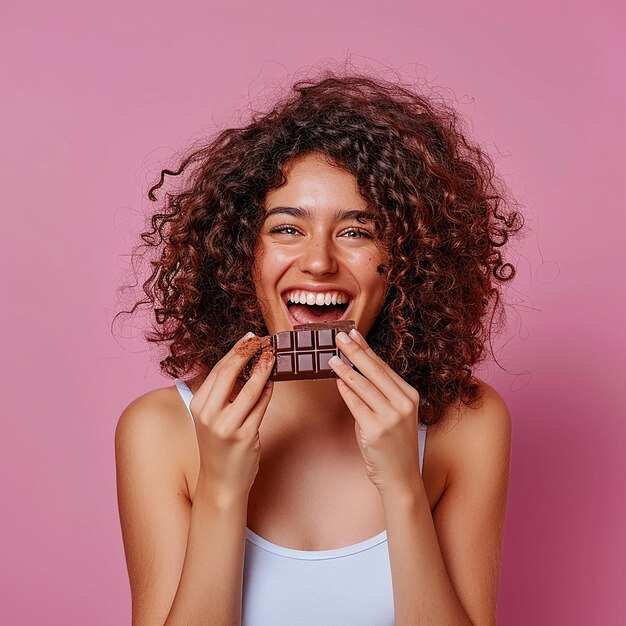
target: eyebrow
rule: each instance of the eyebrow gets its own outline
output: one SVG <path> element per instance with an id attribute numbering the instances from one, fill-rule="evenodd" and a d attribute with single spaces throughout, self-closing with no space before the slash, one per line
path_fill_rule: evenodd
<path id="1" fill-rule="evenodd" d="M 355 219 L 373 220 L 374 214 L 369 211 L 352 209 L 350 210 L 339 210 L 334 212 L 333 219 L 335 221 L 341 221 Z M 297 207 L 292 207 L 280 206 L 269 209 L 265 215 L 265 219 L 275 214 L 281 213 L 304 219 L 311 219 L 312 215 L 310 211 Z"/>

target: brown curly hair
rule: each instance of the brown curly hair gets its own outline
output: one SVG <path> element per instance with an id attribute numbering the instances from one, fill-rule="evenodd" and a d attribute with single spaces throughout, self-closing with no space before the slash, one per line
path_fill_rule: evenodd
<path id="1" fill-rule="evenodd" d="M 389 287 L 384 305 L 367 339 L 373 350 L 427 400 L 427 407 L 419 412 L 422 423 L 436 424 L 455 399 L 473 407 L 482 395 L 471 369 L 483 358 L 485 343 L 491 336 L 496 312 L 501 309 L 501 284 L 514 278 L 515 266 L 503 260 L 500 249 L 525 223 L 503 184 L 495 177 L 493 162 L 481 147 L 468 142 L 456 110 L 405 85 L 357 73 L 341 75 L 329 70 L 320 76 L 296 81 L 288 94 L 278 98 L 268 112 L 252 112 L 247 126 L 222 130 L 205 147 L 195 147 L 183 158 L 176 170 L 162 169 L 159 181 L 148 190 L 149 200 L 157 202 L 155 194 L 167 176 L 189 176 L 177 193 L 167 194 L 161 210 L 150 217 L 151 228 L 142 233 L 143 247 L 155 252 L 150 276 L 143 284 L 145 298 L 123 313 L 133 313 L 139 305 L 150 304 L 156 323 L 144 339 L 170 348 L 159 367 L 171 377 L 208 371 L 246 331 L 268 334 L 252 281 L 255 244 L 264 219 L 265 194 L 285 183 L 284 167 L 297 156 L 318 152 L 355 176 L 361 194 L 375 214 L 375 230 L 391 259 L 380 271 L 385 272 Z"/>

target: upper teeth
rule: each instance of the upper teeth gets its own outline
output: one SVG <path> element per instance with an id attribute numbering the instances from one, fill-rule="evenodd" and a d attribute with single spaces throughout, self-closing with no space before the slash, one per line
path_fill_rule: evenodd
<path id="1" fill-rule="evenodd" d="M 344 304 L 349 301 L 349 296 L 340 292 L 335 291 L 322 293 L 310 292 L 298 290 L 288 292 L 287 296 L 287 300 L 296 304 L 319 305 Z"/>

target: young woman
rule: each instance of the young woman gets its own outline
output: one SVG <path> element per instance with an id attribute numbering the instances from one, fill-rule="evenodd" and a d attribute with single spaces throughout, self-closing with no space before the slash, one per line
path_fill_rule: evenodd
<path id="1" fill-rule="evenodd" d="M 330 75 L 300 82 L 266 114 L 255 114 L 246 127 L 223 130 L 210 144 L 187 155 L 176 172 L 165 170 L 148 195 L 153 200 L 166 175 L 190 174 L 176 194 L 168 194 L 143 241 L 157 251 L 142 303 L 152 305 L 158 326 L 148 338 L 169 348 L 160 365 L 176 384 L 141 395 L 124 410 L 115 432 L 119 509 L 136 625 L 220 624 L 411 625 L 422 623 L 485 626 L 494 624 L 510 461 L 511 419 L 505 402 L 494 389 L 472 375 L 472 368 L 481 359 L 500 300 L 500 284 L 514 277 L 514 268 L 502 258 L 500 247 L 522 227 L 521 215 L 507 204 L 488 157 L 464 137 L 455 111 L 402 86 L 357 75 Z M 245 334 L 263 336 L 290 329 L 299 322 L 354 319 L 358 331 L 339 337 L 341 349 L 359 370 L 333 362 L 337 379 L 267 383 L 272 363 L 259 368 L 242 387 L 236 379 L 253 353 Z"/>

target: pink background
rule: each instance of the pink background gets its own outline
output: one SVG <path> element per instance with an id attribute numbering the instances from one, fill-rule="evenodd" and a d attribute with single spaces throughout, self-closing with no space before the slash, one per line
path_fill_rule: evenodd
<path id="1" fill-rule="evenodd" d="M 350 56 L 355 66 L 379 70 L 387 65 L 440 86 L 472 121 L 473 133 L 487 147 L 524 209 L 532 234 L 511 252 L 520 274 L 506 296 L 511 304 L 508 330 L 496 342 L 498 359 L 509 373 L 489 364 L 482 375 L 506 398 L 514 419 L 513 459 L 501 579 L 499 624 L 626 624 L 624 590 L 625 422 L 623 253 L 624 225 L 624 97 L 620 18 L 617 2 L 442 3 L 308 2 L 165 3 L 159 0 L 145 3 L 13 2 L 0 9 L 0 31 L 2 255 L 2 362 L 3 432 L 0 443 L 2 477 L 0 624 L 129 624 L 130 599 L 116 504 L 113 435 L 118 415 L 132 399 L 154 387 L 168 385 L 142 340 L 138 323 L 113 337 L 108 327 L 117 308 L 115 289 L 128 277 L 128 250 L 142 224 L 146 188 L 175 153 L 214 130 L 214 124 L 237 124 L 237 110 L 302 67 Z"/>

